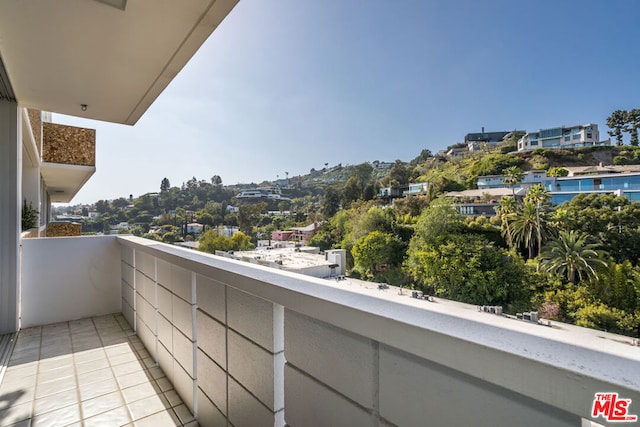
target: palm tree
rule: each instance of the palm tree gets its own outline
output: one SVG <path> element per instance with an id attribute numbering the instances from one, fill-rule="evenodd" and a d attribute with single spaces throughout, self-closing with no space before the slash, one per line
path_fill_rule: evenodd
<path id="1" fill-rule="evenodd" d="M 511 222 L 512 230 L 512 235 L 514 243 L 519 246 L 524 245 L 528 250 L 528 258 L 531 259 L 533 258 L 535 238 L 537 231 L 537 208 L 531 201 L 525 201 L 520 210 L 516 214 Z"/>
<path id="2" fill-rule="evenodd" d="M 541 222 L 540 213 L 542 206 L 550 200 L 551 196 L 549 191 L 545 189 L 542 185 L 536 184 L 531 187 L 526 195 L 525 200 L 527 200 L 534 204 L 536 208 L 536 231 L 538 247 L 538 255 L 540 255 L 542 251 L 542 226 Z"/>
<path id="3" fill-rule="evenodd" d="M 569 282 L 576 283 L 576 274 L 581 280 L 586 279 L 597 279 L 596 267 L 599 266 L 607 267 L 607 262 L 603 259 L 606 254 L 605 252 L 597 249 L 599 245 L 595 243 L 588 243 L 589 234 L 583 232 L 574 230 L 560 232 L 557 239 L 552 240 L 542 254 L 541 269 L 551 274 L 559 274 L 566 275 Z"/>
<path id="4" fill-rule="evenodd" d="M 512 194 L 515 198 L 515 187 L 518 183 L 522 182 L 524 178 L 524 174 L 522 170 L 516 166 L 512 166 L 503 170 L 504 177 L 503 182 L 508 185 L 512 187 Z"/>
<path id="5" fill-rule="evenodd" d="M 513 216 L 517 208 L 516 203 L 514 198 L 509 196 L 501 198 L 499 202 L 499 206 L 496 207 L 496 211 L 500 217 L 503 225 L 503 230 L 502 235 L 506 234 L 509 247 L 509 249 L 513 249 L 513 239 L 509 222 L 509 218 Z"/>

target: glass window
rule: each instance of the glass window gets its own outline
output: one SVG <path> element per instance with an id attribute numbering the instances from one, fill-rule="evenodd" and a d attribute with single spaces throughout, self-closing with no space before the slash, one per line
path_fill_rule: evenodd
<path id="1" fill-rule="evenodd" d="M 565 202 L 569 201 L 574 198 L 577 194 L 573 193 L 568 193 L 570 194 L 552 194 L 551 199 L 551 203 L 555 205 L 560 205 Z"/>
<path id="2" fill-rule="evenodd" d="M 625 196 L 631 201 L 635 201 L 640 202 L 640 192 L 631 192 L 629 193 L 624 193 Z"/>
<path id="3" fill-rule="evenodd" d="M 575 140 L 579 139 L 581 135 L 579 134 L 573 134 L 573 140 Z"/>
<path id="4" fill-rule="evenodd" d="M 592 137 L 592 133 L 591 132 L 587 132 L 586 134 L 586 138 L 589 139 L 593 138 Z"/>
<path id="5" fill-rule="evenodd" d="M 561 138 L 557 137 L 559 138 L 550 139 L 545 141 L 544 140 L 542 146 L 546 148 L 549 147 L 559 147 L 561 144 Z"/>
<path id="6" fill-rule="evenodd" d="M 548 138 L 557 137 L 562 135 L 562 128 L 553 128 L 549 129 L 545 129 L 540 131 L 540 138 Z"/>

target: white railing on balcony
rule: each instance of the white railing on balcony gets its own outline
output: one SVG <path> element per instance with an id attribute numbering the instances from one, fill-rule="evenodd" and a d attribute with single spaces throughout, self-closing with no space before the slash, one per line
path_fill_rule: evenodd
<path id="1" fill-rule="evenodd" d="M 56 257 L 59 263 L 73 258 L 89 263 L 77 271 L 78 280 L 67 276 L 56 279 L 62 270 L 52 270 L 40 284 L 30 283 L 46 274 L 31 275 L 23 286 L 23 299 L 39 297 L 24 291 L 39 286 L 59 287 L 68 300 L 80 295 L 106 296 L 95 310 L 113 309 L 109 299 L 116 294 L 123 299 L 115 311 L 122 311 L 190 409 L 196 414 L 201 425 L 273 426 L 331 426 L 514 425 L 577 426 L 590 417 L 595 392 L 614 392 L 633 401 L 630 413 L 640 413 L 640 350 L 623 337 L 567 326 L 551 328 L 478 312 L 474 307 L 448 302 L 429 303 L 379 291 L 368 290 L 196 252 L 135 237 L 112 237 L 96 238 L 105 248 L 78 242 L 84 238 L 32 239 L 23 247 L 23 266 L 39 267 L 34 255 Z M 29 304 L 56 312 L 59 300 Z M 63 250 L 39 247 L 44 242 L 61 242 Z M 75 308 L 67 319 L 84 316 L 86 311 Z M 23 322 L 32 318 L 31 309 L 24 311 Z M 76 286 L 94 288 L 70 290 L 69 280 Z M 50 288 L 45 298 L 57 292 Z M 101 258 L 102 265 L 91 264 Z"/>

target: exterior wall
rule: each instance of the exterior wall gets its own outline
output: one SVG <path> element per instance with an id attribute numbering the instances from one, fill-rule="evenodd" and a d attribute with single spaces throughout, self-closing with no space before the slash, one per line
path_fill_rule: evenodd
<path id="1" fill-rule="evenodd" d="M 507 390 L 373 340 L 287 310 L 285 314 L 285 353 L 287 360 L 285 372 L 285 389 L 286 419 L 290 426 L 317 425 L 317 420 L 323 420 L 322 425 L 341 426 L 374 425 L 421 426 L 504 425 L 533 426 L 578 426 L 580 419 L 558 409 L 512 393 Z"/>
<path id="2" fill-rule="evenodd" d="M 524 151 L 533 150 L 539 148 L 548 148 L 553 149 L 582 147 L 604 145 L 610 145 L 610 140 L 600 141 L 598 127 L 595 123 L 575 126 L 550 128 L 528 133 L 518 140 L 518 151 Z"/>
<path id="3" fill-rule="evenodd" d="M 225 424 L 228 419 L 233 425 L 250 426 L 270 425 L 283 426 L 283 393 L 274 385 L 283 383 L 284 362 L 283 351 L 283 307 L 226 285 L 223 277 L 212 278 L 185 269 L 135 248 L 124 246 L 122 252 L 122 292 L 124 316 L 136 330 L 142 341 L 171 381 L 189 409 L 198 415 L 199 423 L 204 426 Z"/>
<path id="4" fill-rule="evenodd" d="M 342 249 L 335 249 L 333 250 L 326 250 L 325 252 L 327 257 L 327 261 L 332 263 L 340 265 L 336 270 L 335 274 L 342 275 L 346 274 L 346 250 Z"/>
<path id="5" fill-rule="evenodd" d="M 21 112 L 18 108 L 17 103 L 0 99 L 0 245 L 0 334 L 14 332 L 18 330 L 19 268 L 19 243 L 21 224 L 20 210 L 22 205 L 21 194 L 21 169 L 22 163 Z"/>
<path id="6" fill-rule="evenodd" d="M 417 183 L 413 184 L 409 184 L 408 188 L 409 189 L 403 192 L 403 196 L 413 195 L 424 194 L 428 191 L 428 183 Z"/>
<path id="7" fill-rule="evenodd" d="M 294 231 L 274 231 L 272 234 L 272 240 L 279 241 L 288 241 L 291 236 L 292 236 L 293 232 Z"/>
<path id="8" fill-rule="evenodd" d="M 477 185 L 478 189 L 505 188 L 510 188 L 510 186 L 504 183 L 505 176 L 501 175 L 493 175 L 491 176 L 481 176 L 477 178 Z M 524 171 L 523 177 L 523 181 L 516 186 L 517 188 L 528 187 L 537 184 L 541 184 L 547 180 L 546 171 L 542 170 Z"/>
<path id="9" fill-rule="evenodd" d="M 42 116 L 41 111 L 32 109 L 27 109 L 29 119 L 37 150 L 40 155 L 42 154 Z"/>
<path id="10" fill-rule="evenodd" d="M 333 426 L 378 425 L 383 426 L 462 425 L 577 426 L 589 415 L 595 391 L 616 391 L 635 402 L 640 400 L 640 379 L 628 375 L 636 371 L 640 359 L 635 348 L 595 330 L 591 341 L 585 339 L 589 331 L 567 325 L 555 329 L 480 313 L 474 309 L 451 303 L 424 306 L 425 302 L 391 295 L 386 300 L 326 281 L 198 253 L 134 237 L 117 237 L 121 243 L 123 312 L 202 425 L 283 426 Z"/>
<path id="11" fill-rule="evenodd" d="M 332 270 L 326 265 L 318 265 L 316 266 L 309 266 L 298 268 L 286 268 L 286 270 L 292 272 L 301 274 L 313 277 L 322 278 L 326 278 L 332 276 Z M 342 274 L 340 273 L 334 273 L 337 274 Z"/>
<path id="12" fill-rule="evenodd" d="M 46 229 L 45 234 L 46 237 L 58 237 L 79 236 L 81 235 L 82 227 L 82 223 L 56 222 L 51 222 L 46 225 Z"/>
<path id="13" fill-rule="evenodd" d="M 51 123 L 43 123 L 43 147 L 42 162 L 87 166 L 95 166 L 95 130 Z"/>
<path id="14" fill-rule="evenodd" d="M 117 312 L 121 311 L 121 298 L 120 289 L 117 285 L 121 276 L 119 258 L 120 249 L 115 237 L 107 236 L 77 237 L 26 239 L 22 241 L 22 306 L 21 315 L 23 328 L 32 326 L 71 320 Z"/>
<path id="15" fill-rule="evenodd" d="M 640 174 L 636 173 L 618 174 L 566 177 L 557 178 L 551 177 L 546 179 L 544 183 L 545 188 L 550 191 L 552 197 L 551 202 L 554 204 L 560 204 L 571 199 L 579 194 L 604 193 L 615 193 L 618 195 L 626 197 L 630 200 L 635 201 L 640 201 Z"/>
<path id="16" fill-rule="evenodd" d="M 460 213 L 465 216 L 484 216 L 488 217 L 496 215 L 495 209 L 500 203 L 461 203 L 455 205 Z"/>

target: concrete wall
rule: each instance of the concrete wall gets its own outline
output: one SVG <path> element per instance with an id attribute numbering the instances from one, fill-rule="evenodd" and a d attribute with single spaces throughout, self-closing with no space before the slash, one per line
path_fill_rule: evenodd
<path id="1" fill-rule="evenodd" d="M 270 302 L 224 285 L 218 281 L 150 255 L 144 251 L 124 246 L 122 252 L 122 292 L 124 317 L 133 325 L 145 346 L 156 360 L 192 412 L 197 413 L 201 425 L 226 425 L 226 419 L 238 426 L 271 425 L 280 419 L 279 425 L 284 425 L 282 413 L 284 395 L 281 386 L 275 387 L 274 382 L 282 383 L 284 368 L 282 333 L 273 332 L 282 329 L 284 309 Z M 273 370 L 278 362 L 282 368 Z"/>
<path id="2" fill-rule="evenodd" d="M 429 426 L 495 425 L 500 426 L 579 426 L 579 418 L 553 407 L 416 356 L 291 311 L 285 311 L 285 353 L 287 360 L 285 375 L 285 397 L 286 419 L 291 426 L 319 425 L 316 420 L 322 420 L 321 425 L 334 426 L 374 425 Z"/>
<path id="3" fill-rule="evenodd" d="M 112 313 L 121 311 L 121 299 L 120 288 L 116 285 L 121 281 L 120 262 L 120 248 L 114 236 L 97 236 L 91 237 L 38 238 L 22 240 L 21 323 L 22 328 L 33 326 L 71 320 Z"/>
<path id="4" fill-rule="evenodd" d="M 380 298 L 369 290 L 348 289 L 340 284 L 204 254 L 130 236 L 117 237 L 122 245 L 122 284 L 123 312 L 202 425 L 273 426 L 456 426 L 460 425 L 581 426 L 581 418 L 589 418 L 595 392 L 612 391 L 640 403 L 640 356 L 636 349 L 614 335 L 567 326 L 555 329 L 478 312 L 474 307 L 453 303 L 430 303 L 392 294 Z"/>

